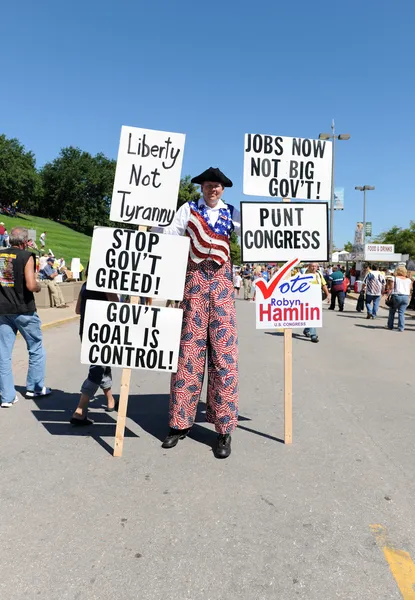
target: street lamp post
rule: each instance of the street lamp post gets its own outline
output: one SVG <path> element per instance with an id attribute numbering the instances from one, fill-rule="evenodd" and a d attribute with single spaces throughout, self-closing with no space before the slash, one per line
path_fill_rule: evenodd
<path id="1" fill-rule="evenodd" d="M 331 173 L 332 171 L 331 187 L 330 210 L 330 217 L 329 240 L 329 261 L 332 262 L 333 246 L 334 238 L 333 234 L 334 226 L 334 206 L 335 184 L 335 152 L 336 140 L 350 140 L 350 134 L 340 134 L 336 136 L 335 131 L 335 123 L 333 118 L 331 126 L 332 133 L 323 133 L 319 134 L 319 139 L 324 140 L 332 140 L 333 143 L 332 148 L 332 166 Z"/>
<path id="2" fill-rule="evenodd" d="M 373 190 L 375 190 L 375 186 L 372 186 L 366 185 L 364 186 L 355 186 L 355 190 L 362 191 L 363 191 L 363 250 L 365 249 L 366 231 L 366 191 Z"/>

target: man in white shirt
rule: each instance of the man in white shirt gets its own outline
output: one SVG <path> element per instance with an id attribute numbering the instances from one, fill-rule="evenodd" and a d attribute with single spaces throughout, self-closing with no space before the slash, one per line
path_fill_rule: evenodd
<path id="1" fill-rule="evenodd" d="M 384 276 L 380 272 L 376 264 L 372 264 L 370 269 L 366 275 L 363 282 L 363 289 L 366 293 L 366 297 L 367 319 L 375 319 L 376 317 L 380 302 L 381 296 L 385 288 L 386 281 Z"/>
<path id="2" fill-rule="evenodd" d="M 184 310 L 181 342 L 177 373 L 173 374 L 171 382 L 170 411 L 170 431 L 163 443 L 163 448 L 172 448 L 189 433 L 195 418 L 204 378 L 206 354 L 208 358 L 208 380 L 206 420 L 214 424 L 218 435 L 214 449 L 216 458 L 227 458 L 231 451 L 231 434 L 237 425 L 238 417 L 238 390 L 237 337 L 232 268 L 230 260 L 230 237 L 232 232 L 240 229 L 240 213 L 232 206 L 224 203 L 221 198 L 225 187 L 232 187 L 232 183 L 219 169 L 211 167 L 197 177 L 193 178 L 191 182 L 201 184 L 203 198 L 196 202 L 192 201 L 180 207 L 171 226 L 164 229 L 165 233 L 190 236 L 190 247 L 184 297 L 180 307 Z"/>

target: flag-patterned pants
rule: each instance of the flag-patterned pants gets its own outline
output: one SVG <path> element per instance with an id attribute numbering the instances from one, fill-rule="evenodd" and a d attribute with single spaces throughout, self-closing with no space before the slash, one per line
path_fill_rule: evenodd
<path id="1" fill-rule="evenodd" d="M 232 269 L 229 261 L 221 266 L 208 259 L 198 264 L 189 260 L 183 301 L 180 306 L 183 310 L 183 321 L 177 373 L 172 374 L 170 402 L 170 427 L 177 429 L 190 428 L 194 422 L 204 378 L 206 355 L 208 364 L 208 378 L 206 420 L 215 424 L 217 433 L 231 433 L 237 425 L 238 415 L 238 385 L 237 338 Z"/>

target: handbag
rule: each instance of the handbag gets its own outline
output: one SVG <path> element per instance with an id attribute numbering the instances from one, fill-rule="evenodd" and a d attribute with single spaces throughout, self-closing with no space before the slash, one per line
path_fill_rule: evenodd
<path id="1" fill-rule="evenodd" d="M 396 276 L 394 279 L 394 287 L 393 292 L 390 293 L 387 298 L 385 302 L 386 306 L 390 308 L 392 308 L 394 307 L 394 303 L 393 294 L 395 292 L 396 286 Z"/>

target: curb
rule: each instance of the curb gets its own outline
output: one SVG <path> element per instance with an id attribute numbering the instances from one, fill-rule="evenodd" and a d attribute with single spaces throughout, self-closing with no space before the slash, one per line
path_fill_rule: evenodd
<path id="1" fill-rule="evenodd" d="M 74 316 L 67 317 L 54 321 L 40 325 L 42 330 L 63 324 L 69 322 L 79 319 L 81 317 L 78 315 L 72 315 Z"/>

